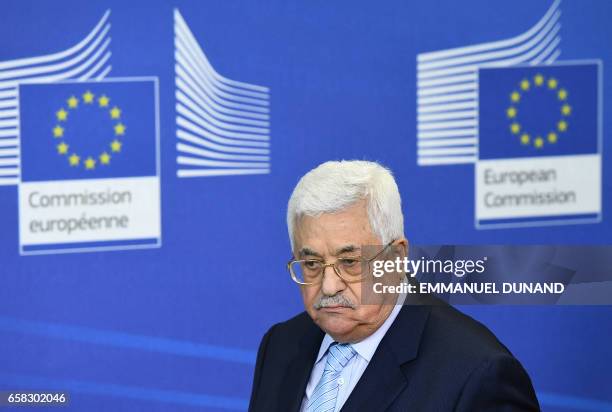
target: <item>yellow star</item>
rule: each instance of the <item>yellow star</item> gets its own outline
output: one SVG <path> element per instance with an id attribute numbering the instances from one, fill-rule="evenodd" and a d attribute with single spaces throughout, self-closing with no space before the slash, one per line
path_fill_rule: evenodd
<path id="1" fill-rule="evenodd" d="M 71 96 L 67 101 L 69 108 L 77 108 L 79 102 L 77 98 L 75 96 Z"/>
<path id="2" fill-rule="evenodd" d="M 507 109 L 507 117 L 510 118 L 515 118 L 517 114 L 517 112 L 516 108 L 512 107 L 511 107 Z"/>
<path id="3" fill-rule="evenodd" d="M 511 124 L 510 129 L 513 134 L 517 134 L 519 133 L 521 128 L 519 123 L 514 122 L 514 123 Z"/>
<path id="4" fill-rule="evenodd" d="M 63 137 L 64 133 L 64 128 L 58 125 L 56 125 L 53 129 L 53 134 L 55 138 L 59 138 Z"/>
<path id="5" fill-rule="evenodd" d="M 95 167 L 96 162 L 93 158 L 89 157 L 85 160 L 85 168 L 89 170 L 93 170 Z"/>
<path id="6" fill-rule="evenodd" d="M 525 91 L 529 90 L 530 86 L 530 84 L 529 80 L 525 79 L 521 81 L 520 85 L 521 89 Z"/>
<path id="7" fill-rule="evenodd" d="M 118 124 L 114 126 L 115 134 L 118 135 L 123 135 L 125 134 L 126 126 L 121 123 L 118 123 Z"/>
<path id="8" fill-rule="evenodd" d="M 93 103 L 94 98 L 94 94 L 90 91 L 88 90 L 87 92 L 82 95 L 84 103 L 89 104 Z"/>
<path id="9" fill-rule="evenodd" d="M 552 143 L 556 143 L 558 139 L 558 137 L 556 133 L 554 132 L 550 132 L 547 137 L 549 142 Z"/>
<path id="10" fill-rule="evenodd" d="M 120 152 L 122 145 L 123 144 L 119 141 L 115 139 L 112 143 L 111 141 L 111 148 L 112 152 Z"/>
<path id="11" fill-rule="evenodd" d="M 109 103 L 110 99 L 107 96 L 103 95 L 98 99 L 99 106 L 102 107 L 107 107 Z"/>
<path id="12" fill-rule="evenodd" d="M 558 122 L 557 126 L 559 131 L 563 132 L 567 130 L 568 126 L 567 122 L 563 120 L 562 120 Z"/>
<path id="13" fill-rule="evenodd" d="M 529 134 L 525 133 L 521 136 L 521 142 L 524 146 L 525 145 L 529 144 L 530 140 L 530 138 Z"/>
<path id="14" fill-rule="evenodd" d="M 556 79 L 552 78 L 548 80 L 548 87 L 551 89 L 556 89 L 558 85 L 558 81 Z"/>
<path id="15" fill-rule="evenodd" d="M 118 119 L 120 118 L 121 110 L 116 106 L 110 110 L 110 115 L 112 119 Z"/>
<path id="16" fill-rule="evenodd" d="M 104 165 L 108 165 L 110 162 L 110 156 L 108 153 L 104 152 L 99 156 L 100 162 L 100 163 Z"/>
<path id="17" fill-rule="evenodd" d="M 541 86 L 544 82 L 544 78 L 541 74 L 537 74 L 534 78 L 534 82 L 536 86 Z"/>
<path id="18" fill-rule="evenodd" d="M 69 113 L 62 108 L 57 112 L 56 113 L 57 119 L 60 121 L 66 121 Z"/>
<path id="19" fill-rule="evenodd" d="M 562 101 L 566 100 L 568 95 L 567 91 L 564 89 L 560 89 L 558 92 L 558 99 Z"/>
<path id="20" fill-rule="evenodd" d="M 537 148 L 541 148 L 543 146 L 544 142 L 542 138 L 538 136 L 535 140 L 534 142 L 534 146 Z"/>
<path id="21" fill-rule="evenodd" d="M 568 104 L 564 104 L 561 109 L 562 114 L 566 116 L 569 116 L 571 113 L 571 106 Z"/>
<path id="22" fill-rule="evenodd" d="M 80 158 L 78 155 L 74 154 L 72 154 L 69 158 L 70 167 L 71 166 L 78 166 L 80 162 Z"/>
<path id="23" fill-rule="evenodd" d="M 69 147 L 65 142 L 64 144 L 63 142 L 58 145 L 57 146 L 58 153 L 62 155 L 67 153 Z"/>
<path id="24" fill-rule="evenodd" d="M 520 97 L 521 97 L 519 92 L 517 91 L 515 91 L 510 94 L 511 101 L 515 103 L 520 101 Z"/>

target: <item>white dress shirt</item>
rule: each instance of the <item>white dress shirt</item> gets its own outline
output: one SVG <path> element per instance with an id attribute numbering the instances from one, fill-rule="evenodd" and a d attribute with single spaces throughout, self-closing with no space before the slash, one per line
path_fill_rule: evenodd
<path id="1" fill-rule="evenodd" d="M 402 294 L 398 296 L 398 300 L 392 311 L 382 325 L 371 335 L 359 342 L 351 344 L 357 354 L 348 362 L 341 372 L 338 378 L 339 389 L 336 403 L 335 412 L 340 410 L 359 380 L 373 356 L 380 342 L 395 319 L 401 309 L 407 294 Z M 335 340 L 327 333 L 323 339 L 305 391 L 300 410 L 305 412 L 309 399 L 312 395 L 324 371 L 329 347 Z"/>

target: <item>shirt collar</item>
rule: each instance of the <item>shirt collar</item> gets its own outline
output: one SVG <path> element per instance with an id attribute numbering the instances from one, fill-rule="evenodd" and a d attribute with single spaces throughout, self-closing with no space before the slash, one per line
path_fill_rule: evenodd
<path id="1" fill-rule="evenodd" d="M 382 325 L 372 334 L 361 341 L 351 344 L 356 353 L 369 363 L 375 352 L 380 342 L 394 321 L 402 307 L 406 297 L 406 293 L 402 293 L 398 297 L 397 301 L 392 311 Z M 328 350 L 331 344 L 335 342 L 333 338 L 328 334 L 326 333 L 321 344 L 316 360 L 315 364 L 319 363 Z"/>

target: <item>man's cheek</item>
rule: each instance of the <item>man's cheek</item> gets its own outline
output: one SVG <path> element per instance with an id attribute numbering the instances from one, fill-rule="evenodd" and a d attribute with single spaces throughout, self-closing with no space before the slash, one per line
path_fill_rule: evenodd
<path id="1" fill-rule="evenodd" d="M 318 294 L 318 289 L 311 287 L 302 287 L 302 296 L 304 303 L 305 307 L 309 309 L 313 306 L 316 301 Z"/>

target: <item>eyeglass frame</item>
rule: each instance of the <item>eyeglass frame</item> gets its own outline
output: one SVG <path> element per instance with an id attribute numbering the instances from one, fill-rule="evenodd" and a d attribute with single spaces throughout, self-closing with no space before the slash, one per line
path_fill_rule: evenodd
<path id="1" fill-rule="evenodd" d="M 370 263 L 377 258 L 395 242 L 399 239 L 394 239 L 386 245 L 373 257 L 368 259 L 363 259 L 363 257 L 337 258 L 335 262 L 331 263 L 326 263 L 323 261 L 315 259 L 296 259 L 294 258 L 287 262 L 287 268 L 293 281 L 299 285 L 304 286 L 313 286 L 322 283 L 325 273 L 326 268 L 331 266 L 334 272 L 344 283 L 349 284 L 361 282 L 364 280 L 364 276 L 357 280 L 347 280 L 341 275 L 340 271 L 336 266 L 339 260 L 344 259 L 353 259 L 360 260 L 362 265 L 367 262 L 369 268 Z M 293 263 L 298 262 L 305 262 L 308 261 L 316 261 L 322 264 L 320 280 L 317 282 L 304 283 L 298 281 L 291 268 Z"/>

